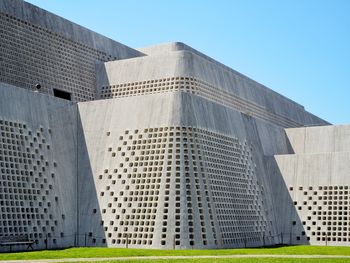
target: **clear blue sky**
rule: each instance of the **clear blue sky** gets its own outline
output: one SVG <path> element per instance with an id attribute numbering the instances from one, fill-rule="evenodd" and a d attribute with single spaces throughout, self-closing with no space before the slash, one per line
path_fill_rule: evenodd
<path id="1" fill-rule="evenodd" d="M 350 124 L 350 1 L 346 0 L 211 0 L 65 0 L 29 0 L 29 2 L 134 48 L 172 41 L 181 41 L 305 106 L 307 110 L 335 124 Z"/>

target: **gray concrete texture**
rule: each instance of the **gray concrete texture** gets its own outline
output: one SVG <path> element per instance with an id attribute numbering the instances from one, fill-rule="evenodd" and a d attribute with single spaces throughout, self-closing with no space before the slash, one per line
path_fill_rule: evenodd
<path id="1" fill-rule="evenodd" d="M 96 94 L 95 63 L 144 55 L 133 49 L 98 34 L 21 0 L 0 0 L 0 32 L 1 44 L 0 55 L 1 59 L 0 64 L 0 82 L 6 83 L 31 90 L 35 89 L 36 83 L 42 86 L 40 92 L 53 95 L 55 89 L 71 93 L 73 101 L 80 101 L 95 100 Z"/>
<path id="2" fill-rule="evenodd" d="M 143 53 L 129 47 L 83 27 L 56 15 L 31 4 L 21 0 L 0 0 L 0 11 L 36 26 L 40 27 L 65 38 L 80 43 L 87 45 L 92 48 L 107 53 L 105 54 L 120 59 L 143 55 Z"/>
<path id="3" fill-rule="evenodd" d="M 286 129 L 286 134 L 292 150 L 292 154 L 284 155 L 276 155 L 275 158 L 279 171 L 282 176 L 289 193 L 279 193 L 284 198 L 291 198 L 293 201 L 293 207 L 284 207 L 284 213 L 288 215 L 284 222 L 286 228 L 291 228 L 300 243 L 305 242 L 321 245 L 349 245 L 350 240 L 348 231 L 349 210 L 348 212 L 350 181 L 349 183 L 350 160 L 349 135 L 349 126 L 343 125 L 337 126 L 311 127 L 292 129 Z M 302 224 L 299 225 L 295 223 L 295 218 L 299 218 Z"/>
<path id="4" fill-rule="evenodd" d="M 324 125 L 328 123 L 305 111 L 302 106 L 231 69 L 193 49 L 177 43 L 162 46 L 150 47 L 146 49 L 145 53 L 149 52 L 149 56 L 140 57 L 123 60 L 113 61 L 98 65 L 98 76 L 97 83 L 99 98 L 112 98 L 124 96 L 117 91 L 127 86 L 131 92 L 137 88 L 144 87 L 149 83 L 153 84 L 154 89 L 149 91 L 150 94 L 155 93 L 171 91 L 177 86 L 171 88 L 171 83 L 164 83 L 168 79 L 173 82 L 175 77 L 186 77 L 191 79 L 190 84 L 185 83 L 177 89 L 183 89 L 187 91 L 217 102 L 254 116 L 277 123 L 279 125 L 286 123 L 284 127 L 299 127 L 305 125 Z M 101 96 L 101 87 L 110 90 L 110 96 Z M 143 95 L 142 92 L 136 92 L 132 95 Z M 169 48 L 174 46 L 178 47 L 175 49 Z M 155 53 L 153 50 L 160 50 Z M 168 85 L 171 89 L 166 89 Z"/>
<path id="5" fill-rule="evenodd" d="M 82 181 L 81 187 L 91 189 L 86 184 L 94 183 L 98 196 L 96 203 L 90 202 L 86 210 L 80 210 L 81 214 L 92 217 L 87 224 L 81 223 L 81 231 L 95 237 L 94 229 L 103 228 L 107 235 L 95 241 L 99 244 L 105 243 L 109 246 L 124 247 L 128 241 L 130 247 L 171 248 L 205 248 L 258 246 L 277 243 L 279 239 L 274 237 L 277 231 L 272 225 L 273 213 L 270 203 L 269 186 L 261 157 L 263 152 L 258 133 L 258 123 L 272 133 L 284 133 L 283 129 L 245 116 L 241 113 L 193 95 L 181 92 L 176 92 L 83 103 L 79 104 L 80 116 L 91 166 L 88 171 L 81 171 Z M 155 175 L 156 184 L 147 183 L 143 186 L 154 186 L 160 191 L 152 197 L 158 201 L 155 210 L 147 213 L 153 217 L 154 226 L 146 230 L 138 225 L 144 220 L 137 219 L 138 213 L 132 211 L 152 204 L 138 189 L 144 179 L 152 181 Z M 143 153 L 142 149 L 153 149 L 161 155 Z M 147 158 L 160 157 L 157 166 Z M 223 154 L 237 154 L 236 159 L 230 159 Z M 152 168 L 160 174 L 148 172 Z M 227 151 L 221 153 L 220 146 Z M 143 202 L 129 202 L 136 199 Z M 83 178 L 93 178 L 93 182 Z M 217 143 L 212 145 L 214 137 Z M 241 189 L 235 194 L 228 194 Z M 123 201 L 116 201 L 115 196 Z M 94 211 L 102 211 L 100 215 Z"/>
<path id="6" fill-rule="evenodd" d="M 77 228 L 77 136 L 77 107 L 73 103 L 4 84 L 0 84 L 0 130 L 1 134 L 0 153 L 0 209 L 1 213 L 0 228 L 0 237 L 9 236 L 27 236 L 32 240 L 36 240 L 35 248 L 40 249 L 56 247 L 66 247 L 74 245 L 74 234 Z M 0 250 L 8 250 L 8 247 L 1 247 Z"/>
<path id="7" fill-rule="evenodd" d="M 290 142 L 294 152 L 298 154 L 301 153 L 308 153 L 337 152 L 350 151 L 350 129 L 348 125 L 339 125 L 335 126 L 311 127 L 300 129 L 286 129 L 286 133 Z"/>
<path id="8" fill-rule="evenodd" d="M 2 51 L 0 65 L 0 240 L 25 235 L 36 241 L 35 249 L 77 246 L 97 246 L 171 249 L 253 247 L 280 244 L 318 244 L 349 245 L 349 210 L 350 126 L 334 126 L 306 111 L 303 106 L 273 91 L 186 45 L 178 42 L 143 48 L 136 50 L 106 38 L 48 12 L 19 0 L 0 0 L 0 18 Z M 54 87 L 71 93 L 73 102 L 54 97 Z M 40 92 L 32 92 L 34 83 L 41 83 L 43 87 Z M 19 245 L 16 250 L 25 249 Z M 10 248 L 0 247 L 2 251 Z"/>

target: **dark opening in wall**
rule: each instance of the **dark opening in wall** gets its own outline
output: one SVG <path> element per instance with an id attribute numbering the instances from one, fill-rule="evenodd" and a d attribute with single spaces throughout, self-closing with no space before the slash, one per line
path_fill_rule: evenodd
<path id="1" fill-rule="evenodd" d="M 72 100 L 71 95 L 71 93 L 64 91 L 56 89 L 53 89 L 54 96 L 60 98 L 68 100 L 72 101 L 70 100 Z"/>

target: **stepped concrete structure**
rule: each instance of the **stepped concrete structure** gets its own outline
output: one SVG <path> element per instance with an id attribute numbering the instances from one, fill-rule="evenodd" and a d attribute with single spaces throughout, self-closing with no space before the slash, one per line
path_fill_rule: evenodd
<path id="1" fill-rule="evenodd" d="M 308 112 L 302 106 L 182 43 L 171 43 L 138 49 L 134 49 L 109 39 L 21 0 L 0 0 L 0 251 L 21 250 L 26 248 L 21 242 L 24 237 L 35 242 L 34 249 L 93 246 L 174 249 L 256 247 L 281 244 L 350 245 L 349 211 L 350 169 L 350 126 L 335 126 Z"/>
<path id="2" fill-rule="evenodd" d="M 311 127 L 292 129 L 286 129 L 286 134 L 292 148 L 292 154 L 279 154 L 274 157 L 289 193 L 279 191 L 274 194 L 279 197 L 277 206 L 282 210 L 279 214 L 284 215 L 284 231 L 295 233 L 296 238 L 300 243 L 308 242 L 312 244 L 335 245 L 350 245 L 349 225 L 350 213 L 349 209 L 350 199 L 349 193 L 350 189 L 349 181 L 350 161 L 350 126 L 337 126 Z M 293 206 L 286 206 L 282 208 L 282 204 L 287 200 L 293 201 Z"/>

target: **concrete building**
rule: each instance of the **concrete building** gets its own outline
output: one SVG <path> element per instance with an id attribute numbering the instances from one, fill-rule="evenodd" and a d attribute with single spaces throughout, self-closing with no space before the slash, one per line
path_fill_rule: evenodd
<path id="1" fill-rule="evenodd" d="M 157 248 L 168 249 L 254 247 L 278 244 L 315 244 L 348 245 L 350 241 L 348 221 L 349 173 L 350 128 L 346 126 L 334 126 L 307 111 L 300 105 L 182 43 L 172 43 L 143 48 L 137 50 L 118 43 L 21 0 L 0 0 L 0 242 L 15 242 L 24 236 L 35 241 L 34 249 L 86 246 Z M 13 249 L 25 249 L 24 245 L 16 245 Z M 9 250 L 8 246 L 0 246 L 1 251 Z"/>

